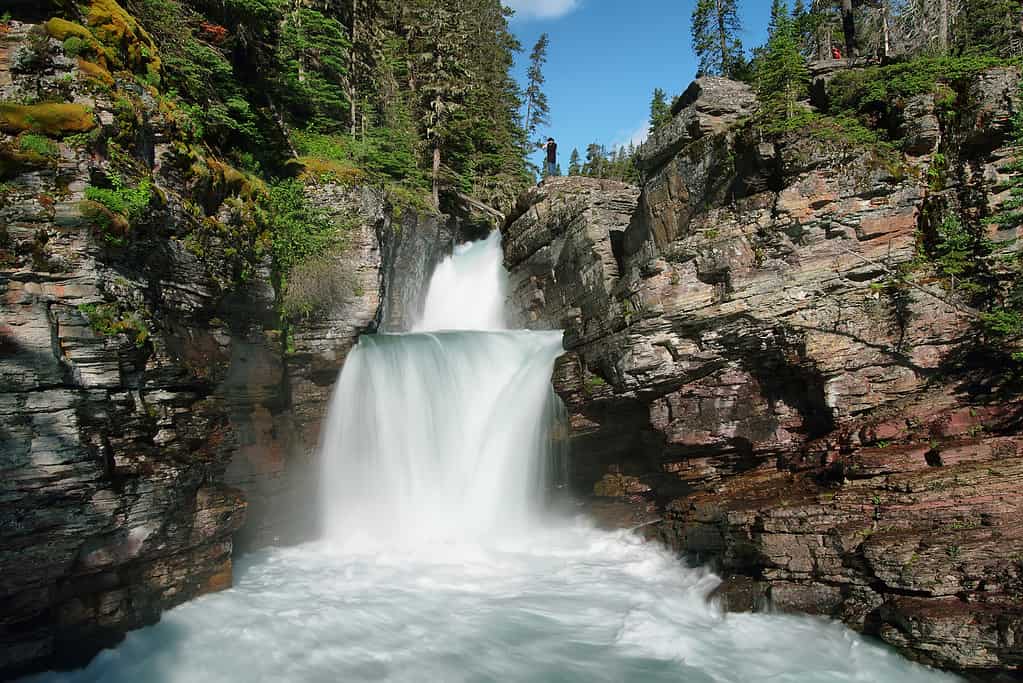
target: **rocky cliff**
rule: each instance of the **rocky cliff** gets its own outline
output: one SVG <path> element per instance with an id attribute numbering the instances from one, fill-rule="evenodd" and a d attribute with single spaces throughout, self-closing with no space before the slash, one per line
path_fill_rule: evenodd
<path id="1" fill-rule="evenodd" d="M 281 282 L 276 282 L 256 214 L 261 183 L 187 141 L 173 100 L 112 63 L 120 48 L 156 69 L 145 33 L 112 2 L 98 21 L 122 22 L 123 44 L 102 51 L 112 62 L 95 63 L 72 55 L 66 37 L 94 40 L 101 28 L 57 20 L 34 24 L 9 21 L 0 33 L 0 471 L 0 677 L 31 669 L 80 664 L 133 628 L 155 622 L 161 611 L 199 594 L 230 587 L 232 549 L 303 540 L 315 532 L 314 449 L 332 385 L 358 333 L 381 325 L 399 329 L 414 311 L 433 263 L 451 248 L 452 232 L 443 218 L 394 204 L 381 190 L 309 179 L 306 200 L 330 212 L 337 225 L 347 231 L 344 249 L 331 252 L 330 271 L 344 274 L 343 286 L 316 315 L 280 317 Z"/>
<path id="2" fill-rule="evenodd" d="M 764 136 L 750 124 L 758 103 L 747 86 L 719 79 L 698 80 L 681 99 L 674 118 L 639 149 L 643 188 L 587 178 L 550 179 L 523 198 L 504 230 L 506 260 L 523 323 L 535 328 L 565 328 L 567 350 L 553 379 L 572 416 L 570 483 L 578 492 L 632 501 L 657 522 L 646 529 L 697 562 L 710 562 L 726 579 L 719 595 L 732 610 L 772 607 L 832 616 L 880 637 L 920 661 L 975 674 L 1016 670 L 1023 664 L 1023 535 L 1017 527 L 1023 498 L 1023 405 L 1007 371 L 1007 353 L 978 339 L 976 312 L 939 281 L 918 256 L 937 205 L 965 212 L 1005 201 L 997 186 L 1013 157 L 1008 123 L 1016 109 L 1019 74 L 1012 69 L 994 69 L 962 86 L 955 123 L 940 119 L 932 95 L 906 102 L 898 128 L 905 147 L 895 153 L 810 129 Z M 1007 254 L 1017 249 L 1018 231 L 990 227 L 990 238 Z M 936 163 L 957 169 L 948 182 L 934 183 Z M 827 97 L 830 74 L 823 70 L 814 91 Z"/>

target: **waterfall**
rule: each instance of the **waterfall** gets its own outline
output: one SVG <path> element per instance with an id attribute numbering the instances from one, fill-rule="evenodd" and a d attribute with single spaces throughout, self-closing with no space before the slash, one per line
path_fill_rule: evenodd
<path id="1" fill-rule="evenodd" d="M 401 542 L 484 538 L 523 530 L 535 522 L 541 503 L 551 456 L 550 430 L 558 416 L 559 401 L 549 385 L 554 361 L 562 353 L 561 332 L 505 331 L 506 274 L 503 267 L 499 232 L 486 240 L 462 246 L 436 268 L 429 287 L 425 308 L 414 333 L 365 335 L 347 359 L 330 406 L 321 444 L 323 524 L 327 539 L 343 542 L 358 538 Z"/>
<path id="2" fill-rule="evenodd" d="M 552 365 L 561 351 L 560 334 L 503 330 L 504 281 L 498 236 L 460 249 L 439 267 L 429 289 L 428 303 L 415 333 L 365 335 L 350 355 L 336 388 L 322 442 L 325 539 L 302 546 L 270 549 L 237 559 L 233 589 L 196 600 L 166 613 L 160 624 L 130 634 L 118 649 L 102 653 L 82 672 L 44 674 L 34 680 L 73 683 L 312 681 L 386 681 L 392 683 L 495 681 L 566 681 L 676 683 L 680 681 L 826 683 L 897 681 L 901 683 L 952 683 L 958 679 L 920 667 L 832 622 L 786 615 L 723 614 L 708 600 L 719 580 L 706 571 L 688 568 L 672 553 L 625 531 L 601 532 L 584 519 L 552 515 L 537 524 L 550 450 L 550 428 L 562 406 L 550 388 Z"/>

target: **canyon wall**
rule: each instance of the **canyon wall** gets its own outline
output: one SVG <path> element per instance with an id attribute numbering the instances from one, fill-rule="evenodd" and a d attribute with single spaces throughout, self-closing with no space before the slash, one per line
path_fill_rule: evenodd
<path id="1" fill-rule="evenodd" d="M 54 109 L 24 109 L 39 117 L 60 114 L 49 137 L 15 131 L 7 118 L 0 128 L 0 569 L 0 677 L 40 668 L 80 665 L 129 630 L 158 620 L 161 611 L 203 593 L 231 586 L 232 551 L 310 539 L 316 532 L 315 446 L 331 389 L 346 355 L 362 331 L 382 326 L 399 329 L 414 315 L 433 264 L 451 249 L 453 231 L 445 218 L 394 203 L 381 190 L 308 178 L 304 194 L 311 206 L 323 208 L 346 234 L 344 248 L 331 252 L 332 270 L 345 276 L 343 290 L 316 314 L 282 320 L 270 255 L 252 215 L 260 183 L 183 140 L 172 106 L 125 73 L 113 75 L 65 55 L 52 27 L 10 21 L 0 38 L 0 102 L 66 100 Z M 128 187 L 148 187 L 144 210 L 129 224 L 86 194 L 115 175 Z"/>
<path id="2" fill-rule="evenodd" d="M 504 229 L 506 261 L 523 325 L 566 330 L 566 349 L 553 382 L 570 410 L 572 455 L 569 479 L 575 491 L 639 507 L 633 519 L 657 519 L 644 529 L 699 563 L 709 563 L 726 579 L 718 596 L 731 610 L 772 608 L 832 616 L 881 638 L 921 661 L 973 674 L 1017 670 L 1023 662 L 1023 535 L 1017 527 L 1023 498 L 1023 407 L 1006 371 L 1010 349 L 991 348 L 978 339 L 976 314 L 917 258 L 919 242 L 934 205 L 959 206 L 964 196 L 981 197 L 989 209 L 1007 198 L 998 188 L 1015 154 L 1009 135 L 1020 78 L 1014 69 L 991 69 L 960 92 L 960 116 L 955 129 L 941 124 L 931 95 L 907 103 L 901 127 L 906 146 L 898 155 L 806 130 L 764 138 L 748 124 L 758 105 L 748 86 L 721 79 L 699 79 L 680 99 L 673 122 L 657 130 L 639 151 L 643 187 L 580 177 L 550 179 L 524 197 Z M 1010 256 L 1018 247 L 1018 231 L 990 228 L 990 239 Z M 939 150 L 957 171 L 943 188 L 932 181 Z M 823 74 L 816 90 L 828 92 Z"/>

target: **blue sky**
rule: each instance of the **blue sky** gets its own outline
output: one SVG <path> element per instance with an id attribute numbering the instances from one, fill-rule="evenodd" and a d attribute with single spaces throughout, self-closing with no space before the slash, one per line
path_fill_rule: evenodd
<path id="1" fill-rule="evenodd" d="M 549 134 L 559 142 L 559 160 L 566 174 L 572 147 L 578 147 L 584 159 L 586 145 L 596 140 L 608 146 L 637 141 L 645 134 L 653 88 L 661 87 L 672 96 L 685 90 L 695 74 L 697 62 L 691 50 L 690 17 L 696 0 L 504 0 L 504 4 L 517 11 L 511 26 L 523 45 L 517 72 L 522 83 L 530 50 L 542 32 L 550 33 L 551 46 L 545 72 L 552 116 L 550 129 L 542 132 L 544 139 Z M 743 43 L 748 49 L 765 41 L 770 4 L 767 0 L 739 0 L 740 16 L 744 26 Z M 542 154 L 537 153 L 534 160 L 539 163 Z"/>

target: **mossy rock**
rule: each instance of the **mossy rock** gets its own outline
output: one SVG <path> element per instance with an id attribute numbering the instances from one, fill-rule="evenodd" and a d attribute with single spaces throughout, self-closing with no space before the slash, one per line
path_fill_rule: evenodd
<path id="1" fill-rule="evenodd" d="M 156 44 L 146 30 L 125 10 L 114 0 L 92 0 L 89 6 L 87 21 L 92 30 L 92 34 L 107 48 L 105 55 L 113 67 L 127 69 L 137 73 L 143 73 L 154 83 L 159 82 L 161 74 L 161 63 Z"/>
<path id="2" fill-rule="evenodd" d="M 194 146 L 189 146 L 184 153 L 184 159 L 191 159 L 187 173 L 194 182 L 193 187 L 194 193 L 209 213 L 230 197 L 238 197 L 247 201 L 255 201 L 267 194 L 266 184 L 257 177 L 250 175 L 212 157 L 202 156 Z"/>
<path id="3" fill-rule="evenodd" d="M 96 121 L 91 109 L 82 105 L 65 103 L 53 103 L 29 105 L 21 105 L 10 103 L 0 103 L 0 130 L 14 134 L 26 132 L 34 132 L 56 137 L 71 134 L 88 132 L 96 127 Z"/>
<path id="4" fill-rule="evenodd" d="M 80 24 L 56 17 L 47 21 L 44 25 L 47 34 L 58 40 L 63 41 L 70 37 L 77 37 L 87 42 L 95 42 L 95 38 L 90 30 Z"/>
<path id="5" fill-rule="evenodd" d="M 356 185 L 367 181 L 367 174 L 361 169 L 353 165 L 335 160 L 308 156 L 294 159 L 288 162 L 288 167 L 291 173 L 304 180 L 319 180 L 336 182 L 347 185 Z"/>
<path id="6" fill-rule="evenodd" d="M 77 61 L 77 66 L 79 70 L 87 79 L 95 81 L 108 88 L 112 88 L 115 82 L 113 77 L 108 70 L 99 64 L 84 59 L 79 57 Z"/>
<path id="7" fill-rule="evenodd" d="M 90 200 L 82 200 L 79 204 L 79 209 L 84 217 L 100 230 L 104 237 L 116 241 L 120 241 L 127 237 L 130 231 L 130 223 L 126 217 L 109 209 L 98 202 Z"/>
<path id="8" fill-rule="evenodd" d="M 36 170 L 50 166 L 53 162 L 52 158 L 34 151 L 21 149 L 11 143 L 0 144 L 0 179 L 7 179 L 12 178 L 26 171 Z"/>

